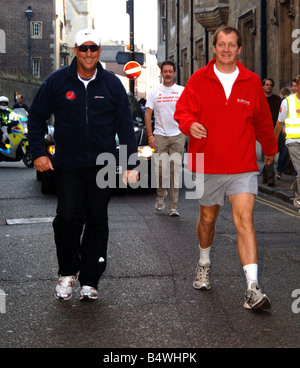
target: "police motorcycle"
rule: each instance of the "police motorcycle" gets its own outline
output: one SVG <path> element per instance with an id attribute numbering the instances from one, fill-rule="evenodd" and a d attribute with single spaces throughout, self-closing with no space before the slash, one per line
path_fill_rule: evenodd
<path id="1" fill-rule="evenodd" d="M 0 161 L 14 162 L 22 160 L 26 167 L 30 168 L 33 167 L 33 163 L 32 156 L 30 150 L 27 136 L 28 132 L 27 124 L 28 118 L 28 114 L 24 108 L 19 108 L 9 112 L 9 113 L 5 122 L 0 113 L 0 119 L 1 129 L 3 133 L 2 141 L 5 145 L 0 148 Z M 6 111 L 7 107 L 0 105 L 1 110 Z"/>

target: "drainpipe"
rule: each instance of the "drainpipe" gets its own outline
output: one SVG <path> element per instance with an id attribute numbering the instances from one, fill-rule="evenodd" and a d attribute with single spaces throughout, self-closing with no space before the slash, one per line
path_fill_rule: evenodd
<path id="1" fill-rule="evenodd" d="M 130 53 L 129 58 L 130 56 L 130 61 L 134 61 L 135 44 L 134 43 L 134 0 L 128 0 L 127 3 L 127 13 L 129 14 L 130 24 L 130 31 L 129 35 L 130 41 Z M 134 95 L 135 95 L 135 82 L 134 80 L 130 80 L 129 83 L 130 88 L 130 92 Z"/>
<path id="2" fill-rule="evenodd" d="M 168 0 L 166 0 L 165 4 L 166 6 L 165 13 L 166 11 L 165 16 L 166 17 L 165 26 L 166 27 L 165 30 L 165 59 L 168 59 L 169 58 L 168 51 L 168 12 L 169 14 L 168 7 Z"/>
<path id="3" fill-rule="evenodd" d="M 266 1 L 264 0 L 260 0 L 260 28 L 261 42 L 260 59 L 261 79 L 262 80 L 267 77 L 267 38 L 266 15 Z"/>
<path id="4" fill-rule="evenodd" d="M 209 62 L 209 33 L 207 29 L 205 27 L 205 56 L 206 66 Z"/>
<path id="5" fill-rule="evenodd" d="M 191 75 L 193 74 L 194 70 L 194 29 L 193 31 L 194 23 L 194 11 L 193 0 L 191 0 L 191 29 L 190 46 L 190 64 L 191 62 L 190 71 Z"/>
<path id="6" fill-rule="evenodd" d="M 176 4 L 177 10 L 177 42 L 176 46 L 177 50 L 177 84 L 180 84 L 180 31 L 179 27 L 180 23 L 180 9 L 179 0 L 177 0 Z"/>

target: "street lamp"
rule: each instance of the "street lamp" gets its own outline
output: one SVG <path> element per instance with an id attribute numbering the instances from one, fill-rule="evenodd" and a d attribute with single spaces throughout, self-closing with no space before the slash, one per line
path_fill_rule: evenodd
<path id="1" fill-rule="evenodd" d="M 30 23 L 33 15 L 33 11 L 31 6 L 27 6 L 29 7 L 25 10 L 25 14 L 28 22 L 28 69 L 29 75 L 31 72 L 31 40 Z"/>

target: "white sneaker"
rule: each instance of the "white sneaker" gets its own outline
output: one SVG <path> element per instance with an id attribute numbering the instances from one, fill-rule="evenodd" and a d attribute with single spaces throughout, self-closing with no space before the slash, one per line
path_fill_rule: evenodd
<path id="1" fill-rule="evenodd" d="M 54 294 L 57 299 L 64 300 L 68 300 L 70 299 L 72 295 L 72 291 L 74 283 L 77 281 L 78 275 L 76 274 L 77 275 L 69 276 L 61 276 L 56 286 Z"/>
<path id="2" fill-rule="evenodd" d="M 253 282 L 251 286 L 251 289 L 247 290 L 244 303 L 244 308 L 249 309 L 261 310 L 264 309 L 270 309 L 271 307 L 271 302 L 269 298 L 262 290 L 257 282 Z"/>
<path id="3" fill-rule="evenodd" d="M 159 211 L 163 211 L 165 208 L 165 200 L 167 196 L 167 191 L 165 191 L 165 195 L 162 197 L 158 196 L 156 200 L 155 207 L 155 209 Z"/>
<path id="4" fill-rule="evenodd" d="M 300 208 L 300 198 L 298 197 L 293 199 L 293 203 L 296 208 Z"/>
<path id="5" fill-rule="evenodd" d="M 211 267 L 210 264 L 200 265 L 198 262 L 196 269 L 195 279 L 194 279 L 193 283 L 193 287 L 196 289 L 205 290 L 209 290 L 210 288 L 210 284 L 209 275 Z"/>
<path id="6" fill-rule="evenodd" d="M 170 209 L 169 210 L 169 216 L 172 217 L 178 217 L 180 216 L 178 211 L 177 210 L 177 209 L 172 208 Z"/>
<path id="7" fill-rule="evenodd" d="M 90 286 L 84 285 L 81 287 L 80 294 L 80 300 L 96 300 L 98 297 L 98 293 L 96 289 Z"/>

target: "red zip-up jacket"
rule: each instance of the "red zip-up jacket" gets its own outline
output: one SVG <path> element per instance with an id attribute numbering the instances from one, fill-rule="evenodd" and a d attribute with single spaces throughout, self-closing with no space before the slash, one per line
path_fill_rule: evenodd
<path id="1" fill-rule="evenodd" d="M 233 86 L 231 94 L 227 101 L 224 89 L 214 71 L 215 58 L 207 66 L 196 71 L 189 80 L 180 98 L 177 103 L 174 118 L 179 124 L 179 128 L 185 135 L 190 136 L 189 143 L 188 168 L 194 172 L 203 172 L 207 174 L 233 174 L 258 171 L 256 151 L 256 140 L 261 144 L 262 150 L 267 156 L 273 156 L 277 151 L 277 143 L 274 132 L 271 114 L 259 77 L 247 69 L 238 61 L 239 74 Z M 201 139 L 194 139 L 190 134 L 190 127 L 195 122 L 200 122 L 207 130 L 207 138 Z M 204 167 L 198 159 L 197 153 L 204 153 Z"/>

